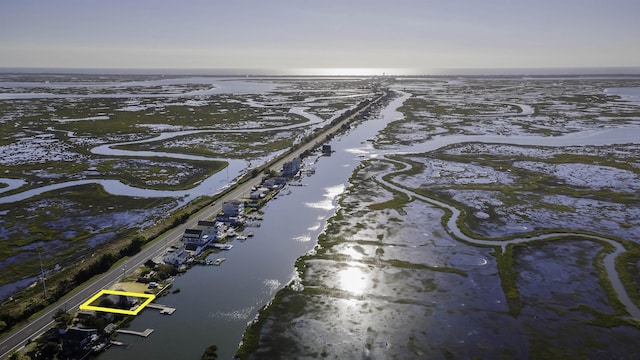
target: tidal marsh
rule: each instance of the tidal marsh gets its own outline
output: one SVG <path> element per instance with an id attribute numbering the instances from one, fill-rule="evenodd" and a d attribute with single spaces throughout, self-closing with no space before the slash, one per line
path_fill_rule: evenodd
<path id="1" fill-rule="evenodd" d="M 603 265 L 606 255 L 614 251 L 613 245 L 625 247 L 615 267 L 625 288 L 637 305 L 637 260 L 638 199 L 637 194 L 639 150 L 635 141 L 615 145 L 554 146 L 509 144 L 509 135 L 551 137 L 609 127 L 636 128 L 640 123 L 640 110 L 634 105 L 608 93 L 607 89 L 640 85 L 637 79 L 452 79 L 399 80 L 393 88 L 410 95 L 399 109 L 403 116 L 393 118 L 373 142 L 375 149 L 361 152 L 366 159 L 354 172 L 336 214 L 318 240 L 317 250 L 300 258 L 296 264 L 300 276 L 279 293 L 245 334 L 246 341 L 237 353 L 244 357 L 296 357 L 467 358 L 588 357 L 594 354 L 624 358 L 636 352 L 634 339 L 638 334 L 638 321 L 628 316 L 611 282 L 612 271 Z M 460 211 L 456 226 L 462 236 L 450 230 L 450 209 L 425 200 L 435 199 Z M 500 138 L 500 142 L 463 140 L 458 134 Z M 414 197 L 373 180 L 382 173 L 383 179 L 411 192 Z M 427 153 L 413 150 L 431 142 L 437 143 Z M 478 245 L 462 239 L 466 236 L 495 245 Z M 448 145 L 439 137 L 461 139 Z M 298 304 L 294 313 L 286 307 L 294 300 Z M 522 242 L 507 243 L 522 235 Z M 593 235 L 605 236 L 607 241 L 595 239 Z M 395 161 L 379 160 L 384 156 Z"/>

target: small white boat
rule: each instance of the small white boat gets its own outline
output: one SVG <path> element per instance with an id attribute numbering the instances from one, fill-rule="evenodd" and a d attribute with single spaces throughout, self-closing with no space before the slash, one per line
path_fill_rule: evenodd
<path id="1" fill-rule="evenodd" d="M 230 250 L 234 247 L 233 246 L 232 244 L 226 244 L 216 243 L 212 245 L 215 248 L 223 250 Z"/>
<path id="2" fill-rule="evenodd" d="M 222 258 L 217 258 L 213 263 L 214 265 L 219 266 L 222 262 L 226 260 L 223 256 Z"/>

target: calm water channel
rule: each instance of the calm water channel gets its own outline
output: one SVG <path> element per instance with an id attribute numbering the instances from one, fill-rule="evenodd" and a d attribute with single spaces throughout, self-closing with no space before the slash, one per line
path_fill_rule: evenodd
<path id="1" fill-rule="evenodd" d="M 149 309 L 144 311 L 131 323 L 130 328 L 134 330 L 154 329 L 153 333 L 147 338 L 119 334 L 118 340 L 128 345 L 120 347 L 115 345 L 98 358 L 102 359 L 198 359 L 207 347 L 213 344 L 217 344 L 219 359 L 229 359 L 234 355 L 248 321 L 252 320 L 263 305 L 270 301 L 277 291 L 289 282 L 295 274 L 294 265 L 296 259 L 313 248 L 327 220 L 335 211 L 337 197 L 348 184 L 348 179 L 360 161 L 358 149 L 370 148 L 365 141 L 372 138 L 389 122 L 400 116 L 393 110 L 402 102 L 394 101 L 383 113 L 382 119 L 369 121 L 332 141 L 334 153 L 329 157 L 320 157 L 314 165 L 316 174 L 303 179 L 304 187 L 291 186 L 282 191 L 278 198 L 272 201 L 264 208 L 265 214 L 260 227 L 251 229 L 256 235 L 244 241 L 233 240 L 234 249 L 223 253 L 210 255 L 211 260 L 224 255 L 226 261 L 220 266 L 194 267 L 184 274 L 175 278 L 173 289 L 179 288 L 180 292 L 162 297 L 156 302 L 174 307 L 178 310 L 171 316 L 161 315 L 158 310 Z"/>

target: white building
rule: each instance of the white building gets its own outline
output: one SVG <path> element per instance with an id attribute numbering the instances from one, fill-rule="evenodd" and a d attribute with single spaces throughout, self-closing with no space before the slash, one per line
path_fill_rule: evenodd
<path id="1" fill-rule="evenodd" d="M 220 240 L 223 236 L 226 227 L 224 223 L 219 221 L 199 220 L 197 226 L 197 228 L 203 231 L 205 235 L 208 235 L 209 242 L 216 242 Z"/>
<path id="2" fill-rule="evenodd" d="M 189 253 L 185 252 L 185 248 L 182 247 L 177 249 L 171 248 L 163 258 L 163 260 L 166 264 L 170 264 L 175 266 L 179 266 L 187 262 L 190 255 Z"/>

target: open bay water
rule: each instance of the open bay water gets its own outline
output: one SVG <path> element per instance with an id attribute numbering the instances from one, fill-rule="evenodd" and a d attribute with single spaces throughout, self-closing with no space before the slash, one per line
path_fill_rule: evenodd
<path id="1" fill-rule="evenodd" d="M 640 104 L 640 87 L 624 87 L 622 88 L 611 88 L 605 89 L 605 94 L 610 95 L 615 95 L 620 96 L 621 100 L 626 101 L 637 104 Z"/>
<path id="2" fill-rule="evenodd" d="M 169 98 L 188 97 L 221 94 L 251 94 L 272 92 L 279 85 L 275 82 L 241 80 L 234 78 L 217 78 L 195 77 L 193 78 L 174 78 L 158 80 L 146 80 L 115 83 L 111 82 L 91 83 L 57 83 L 0 81 L 0 88 L 38 89 L 38 92 L 0 92 L 0 100 L 23 99 L 55 99 L 88 98 Z M 43 89 L 53 90 L 63 88 L 90 88 L 94 87 L 103 88 L 111 86 L 126 87 L 142 87 L 176 85 L 185 85 L 187 84 L 211 85 L 209 89 L 173 93 L 142 93 L 120 92 L 111 94 L 107 93 L 79 94 L 63 94 L 48 92 L 39 92 Z"/>

